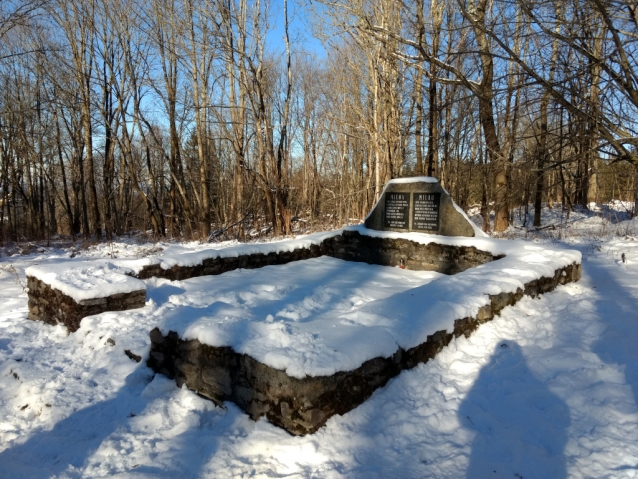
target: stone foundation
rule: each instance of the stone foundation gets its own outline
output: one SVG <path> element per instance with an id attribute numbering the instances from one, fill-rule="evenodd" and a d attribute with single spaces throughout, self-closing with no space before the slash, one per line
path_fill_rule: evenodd
<path id="1" fill-rule="evenodd" d="M 344 231 L 343 234 L 326 239 L 319 245 L 313 245 L 308 248 L 300 248 L 290 252 L 245 255 L 237 257 L 205 259 L 201 264 L 193 266 L 175 266 L 169 269 L 164 269 L 159 265 L 146 266 L 135 276 L 140 279 L 155 277 L 165 278 L 171 280 L 180 280 L 209 275 L 216 275 L 238 269 L 254 269 L 266 266 L 286 264 L 290 262 L 325 256 L 329 256 L 344 260 L 386 266 L 398 266 L 403 259 L 406 269 L 434 271 L 446 274 L 455 274 L 466 270 L 501 258 L 471 246 L 454 246 L 432 243 L 426 245 L 405 239 L 397 239 L 379 238 L 363 235 L 355 231 Z"/>
<path id="2" fill-rule="evenodd" d="M 448 274 L 453 274 L 501 258 L 473 247 L 453 246 L 434 243 L 426 245 L 405 239 L 389 239 L 366 236 L 354 231 L 344 231 L 343 234 L 326 239 L 321 244 L 286 252 L 246 255 L 237 257 L 204 259 L 202 263 L 194 266 L 176 266 L 165 270 L 158 264 L 146 266 L 134 277 L 141 279 L 157 277 L 173 280 L 180 280 L 209 275 L 217 275 L 237 269 L 254 269 L 272 265 L 279 265 L 326 255 L 345 260 L 387 266 L 396 266 L 403 263 L 408 270 L 428 270 Z M 70 331 L 76 331 L 83 317 L 109 311 L 117 311 L 144 307 L 145 293 L 141 291 L 82 301 L 79 305 L 71 298 L 32 277 L 28 277 L 29 295 L 29 318 L 43 321 L 51 324 L 62 323 L 67 325 Z"/>
<path id="3" fill-rule="evenodd" d="M 328 239 L 321 245 L 327 249 L 326 255 L 344 260 L 353 261 L 385 266 L 399 266 L 403 260 L 406 269 L 420 271 L 433 271 L 446 274 L 456 274 L 471 268 L 502 258 L 502 256 L 494 256 L 488 252 L 482 251 L 472 246 L 455 246 L 436 243 L 431 243 L 426 245 L 405 239 L 378 238 L 364 235 L 351 231 L 346 231 L 341 235 Z"/>
<path id="4" fill-rule="evenodd" d="M 212 347 L 195 341 L 183 341 L 172 331 L 165 338 L 157 328 L 150 334 L 152 345 L 148 365 L 156 371 L 176 380 L 178 386 L 185 384 L 190 389 L 220 405 L 225 401 L 232 401 L 248 413 L 254 421 L 265 415 L 273 424 L 283 428 L 294 435 L 303 435 L 314 432 L 335 414 L 344 414 L 363 402 L 378 388 L 400 372 L 400 353 L 388 359 L 378 358 L 367 361 L 354 371 L 338 373 L 332 376 L 310 377 L 299 379 L 288 376 L 285 372 L 263 364 L 244 354 L 238 354 L 229 347 Z"/>
<path id="5" fill-rule="evenodd" d="M 491 296 L 489 304 L 480 309 L 476 317 L 456 319 L 453 331 L 438 331 L 428 337 L 424 343 L 407 350 L 399 348 L 390 358 L 372 358 L 353 371 L 341 372 L 331 376 L 295 378 L 226 347 L 212 347 L 196 341 L 184 341 L 173 332 L 163 336 L 157 328 L 151 332 L 151 351 L 147 364 L 157 372 L 176 379 L 178 385 L 186 384 L 188 388 L 220 404 L 226 401 L 233 401 L 255 420 L 262 416 L 295 435 L 311 434 L 322 427 L 331 416 L 348 412 L 366 400 L 373 392 L 402 371 L 434 358 L 454 337 L 467 336 L 481 324 L 494 318 L 504 307 L 515 304 L 523 295 L 535 296 L 553 290 L 557 285 L 577 281 L 582 273 L 580 264 L 575 263 L 555 271 L 555 275 L 526 283 L 523 290 Z M 156 277 L 178 280 L 207 275 L 215 275 L 241 268 L 250 269 L 319 257 L 325 255 L 344 260 L 387 266 L 404 265 L 407 269 L 434 271 L 447 274 L 455 274 L 500 258 L 471 246 L 453 246 L 436 243 L 425 245 L 406 239 L 375 238 L 352 231 L 345 231 L 340 235 L 328 238 L 320 244 L 287 252 L 245 255 L 240 257 L 207 259 L 195 266 L 163 269 L 158 265 L 147 266 L 136 276 L 140 279 Z M 53 324 L 62 323 L 72 332 L 78 329 L 82 318 L 108 311 L 118 311 L 142 307 L 145 303 L 145 290 L 77 302 L 34 277 L 28 275 L 29 299 L 29 318 Z"/>
<path id="6" fill-rule="evenodd" d="M 118 311 L 144 307 L 146 298 L 146 290 L 141 290 L 128 293 L 116 294 L 108 297 L 85 300 L 79 302 L 32 276 L 27 276 L 27 282 L 29 290 L 29 299 L 28 303 L 29 311 L 28 318 L 34 320 L 40 320 L 53 325 L 60 323 L 66 325 L 70 332 L 74 332 L 79 328 L 82 318 L 108 311 Z"/>
<path id="7" fill-rule="evenodd" d="M 217 275 L 238 269 L 255 269 L 273 265 L 280 265 L 295 261 L 304 260 L 319 257 L 328 254 L 330 250 L 325 244 L 313 245 L 309 248 L 301 248 L 288 252 L 284 252 L 264 254 L 260 253 L 235 257 L 204 259 L 201 264 L 193 266 L 174 266 L 169 269 L 164 269 L 158 264 L 146 266 L 135 276 L 139 279 L 148 279 L 154 277 L 169 279 L 173 281 L 211 275 Z"/>
<path id="8" fill-rule="evenodd" d="M 524 290 L 489 296 L 490 303 L 480 309 L 476 317 L 456 319 L 453 332 L 439 331 L 428 337 L 426 342 L 408 350 L 398 349 L 390 358 L 375 358 L 367 361 L 354 371 L 340 372 L 334 375 L 299 379 L 288 376 L 285 372 L 265 365 L 246 355 L 237 353 L 228 347 L 211 347 L 196 340 L 184 341 L 171 331 L 164 337 L 157 328 L 150 333 L 151 349 L 148 364 L 153 370 L 176 380 L 178 386 L 185 384 L 190 389 L 220 404 L 226 401 L 232 401 L 244 410 L 255 420 L 262 416 L 294 435 L 303 435 L 315 432 L 333 415 L 346 413 L 365 401 L 373 392 L 402 371 L 434 358 L 454 337 L 468 336 L 481 324 L 491 320 L 505 307 L 514 304 L 525 295 L 533 296 L 553 290 L 557 285 L 577 281 L 581 274 L 581 265 L 575 263 L 555 271 L 554 277 L 544 277 L 526 284 Z M 363 258 L 372 253 L 364 247 L 361 253 L 346 245 L 343 254 L 353 254 L 355 258 Z M 395 243 L 387 257 L 382 253 L 378 256 L 389 261 L 397 257 L 400 246 Z M 441 258 L 446 258 L 444 249 L 438 250 Z M 466 263 L 453 263 L 458 269 Z M 410 261 L 418 261 L 412 256 Z M 409 249 L 411 245 L 402 245 Z"/>

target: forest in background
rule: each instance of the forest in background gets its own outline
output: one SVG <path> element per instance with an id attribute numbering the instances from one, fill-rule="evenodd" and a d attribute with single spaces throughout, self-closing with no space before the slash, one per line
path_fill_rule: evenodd
<path id="1" fill-rule="evenodd" d="M 616 199 L 634 202 L 638 193 L 638 51 L 638 9 L 629 0 L 309 0 L 5 0 L 0 3 L 0 243 L 67 236 L 102 239 L 138 230 L 155 238 L 212 239 L 226 237 L 242 239 L 255 234 L 290 235 L 296 222 L 304 223 L 304 231 L 315 231 L 363 219 L 390 178 L 418 175 L 436 176 L 462 208 L 479 207 L 487 230 L 505 231 L 517 206 L 535 204 L 534 225 L 540 226 L 541 203 L 566 209 Z M 323 46 L 309 48 L 304 36 Z"/>

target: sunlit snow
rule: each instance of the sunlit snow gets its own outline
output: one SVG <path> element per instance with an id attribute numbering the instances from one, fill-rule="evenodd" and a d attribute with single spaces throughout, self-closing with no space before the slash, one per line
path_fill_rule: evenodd
<path id="1" fill-rule="evenodd" d="M 68 251 L 49 249 L 35 255 L 0 258 L 0 466 L 0 477 L 19 478 L 133 477 L 138 478 L 208 477 L 371 478 L 378 477 L 497 478 L 629 478 L 638 476 L 638 240 L 638 223 L 623 221 L 605 225 L 599 217 L 573 214 L 574 235 L 562 230 L 562 240 L 583 253 L 583 278 L 536 299 L 524 298 L 493 321 L 483 325 L 469 338 L 456 339 L 433 360 L 395 378 L 363 404 L 344 416 L 335 416 L 313 436 L 294 437 L 264 420 L 255 423 L 230 402 L 221 408 L 157 374 L 126 357 L 124 349 L 146 357 L 149 349 L 148 333 L 168 308 L 217 308 L 230 317 L 250 304 L 254 314 L 264 315 L 263 327 L 276 327 L 283 345 L 289 339 L 281 324 L 302 324 L 330 304 L 355 323 L 375 321 L 366 309 L 371 303 L 367 286 L 355 270 L 331 275 L 335 282 L 317 282 L 311 292 L 297 295 L 294 281 L 247 281 L 242 288 L 200 277 L 180 283 L 157 280 L 148 281 L 149 300 L 145 308 L 84 318 L 78 332 L 68 335 L 65 328 L 26 320 L 25 267 L 57 262 L 68 256 Z M 147 257 L 153 247 L 116 244 L 80 251 L 75 259 L 125 257 Z M 529 235 L 527 255 L 541 254 L 547 244 L 555 248 L 557 240 L 544 231 L 545 237 Z M 224 306 L 215 306 L 207 291 L 213 292 Z M 354 283 L 343 285 L 349 273 Z"/>

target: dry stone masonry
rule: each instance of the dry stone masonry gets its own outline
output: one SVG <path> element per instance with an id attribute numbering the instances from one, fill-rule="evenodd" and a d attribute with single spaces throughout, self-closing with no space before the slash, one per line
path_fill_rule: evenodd
<path id="1" fill-rule="evenodd" d="M 272 265 L 280 265 L 322 256 L 330 256 L 340 259 L 384 266 L 394 266 L 405 265 L 406 269 L 435 271 L 446 274 L 454 274 L 500 258 L 471 246 L 453 246 L 435 243 L 425 245 L 402 238 L 376 238 L 345 229 L 342 234 L 329 237 L 319 244 L 290 251 L 274 252 L 267 254 L 258 253 L 240 256 L 209 258 L 194 266 L 176 266 L 164 270 L 158 263 L 144 267 L 134 276 L 139 279 L 158 277 L 174 280 L 183 280 L 195 277 L 220 274 L 238 269 L 254 269 Z M 83 317 L 110 311 L 119 311 L 143 307 L 145 303 L 145 290 L 140 290 L 78 301 L 41 281 L 36 276 L 27 276 L 29 289 L 29 318 L 51 324 L 64 323 L 72 333 L 77 330 Z"/>
<path id="2" fill-rule="evenodd" d="M 333 415 L 346 413 L 365 401 L 375 390 L 400 373 L 432 358 L 455 337 L 467 336 L 481 324 L 494 318 L 506 306 L 515 304 L 524 295 L 535 296 L 552 290 L 559 285 L 577 281 L 581 274 L 580 261 L 572 254 L 573 263 L 564 262 L 555 267 L 540 266 L 530 277 L 524 266 L 520 278 L 522 288 L 496 294 L 483 294 L 490 299 L 474 315 L 456 318 L 451 329 L 430 330 L 410 347 L 399 347 L 388 357 L 376 357 L 363 362 L 359 367 L 327 376 L 293 377 L 229 346 L 217 347 L 205 344 L 196 339 L 185 340 L 174 331 L 155 329 L 150 333 L 151 348 L 147 363 L 151 368 L 219 404 L 231 400 L 256 420 L 263 416 L 294 435 L 314 433 Z M 460 274 L 467 278 L 467 270 L 502 259 L 510 270 L 518 264 L 536 261 L 534 246 L 518 245 L 521 251 L 507 250 L 508 260 L 496 240 L 483 238 L 469 239 L 480 234 L 434 178 L 420 177 L 411 179 L 391 181 L 363 226 L 346 228 L 303 244 L 288 242 L 288 246 L 267 245 L 249 254 L 218 253 L 214 252 L 195 261 L 181 261 L 172 266 L 156 261 L 129 273 L 139 279 L 158 277 L 175 280 L 219 274 L 238 269 L 252 269 L 310 259 L 326 255 L 343 260 L 437 272 L 449 275 Z M 145 290 L 139 290 L 107 296 L 76 300 L 33 276 L 28 276 L 29 296 L 29 317 L 52 324 L 63 323 L 72 331 L 78 330 L 82 317 L 108 311 L 120 311 L 144 306 Z M 498 268 L 491 267 L 485 278 L 500 277 Z M 433 237 L 410 232 L 440 235 L 435 241 Z M 517 272 L 511 281 L 518 281 Z M 445 239 L 440 236 L 458 237 Z"/>
<path id="3" fill-rule="evenodd" d="M 174 280 L 182 280 L 195 277 L 220 274 L 238 269 L 253 269 L 325 256 L 329 256 L 345 260 L 385 266 L 398 266 L 404 263 L 408 269 L 434 271 L 446 274 L 453 274 L 498 259 L 488 252 L 482 251 L 472 246 L 454 246 L 436 243 L 422 244 L 402 238 L 377 238 L 361 234 L 357 231 L 343 230 L 341 234 L 335 235 L 324 240 L 319 244 L 293 250 L 266 254 L 259 253 L 234 257 L 221 257 L 205 259 L 195 266 L 175 266 L 166 270 L 159 265 L 145 266 L 135 277 L 142 279 L 158 277 Z"/>
<path id="4" fill-rule="evenodd" d="M 303 435 L 315 432 L 333 415 L 346 413 L 364 402 L 377 389 L 404 370 L 410 369 L 433 358 L 455 337 L 468 336 L 481 324 L 491 320 L 505 307 L 514 304 L 526 294 L 533 296 L 553 290 L 557 285 L 577 281 L 581 273 L 580 263 L 557 269 L 554 275 L 529 282 L 523 290 L 489 296 L 489 303 L 480 309 L 475 317 L 460 318 L 454 322 L 454 331 L 438 331 L 428 336 L 427 341 L 407 350 L 400 348 L 390 357 L 378 357 L 367 361 L 353 371 L 339 372 L 330 376 L 308 377 L 301 379 L 289 376 L 285 372 L 261 363 L 245 354 L 240 354 L 227 347 L 211 347 L 196 340 L 184 341 L 173 331 L 163 335 L 158 328 L 150 333 L 151 349 L 148 364 L 153 370 L 176 380 L 178 386 L 186 385 L 190 389 L 220 405 L 225 401 L 232 401 L 244 410 L 255 420 L 265 415 L 270 422 L 283 428 L 293 435 Z"/>
<path id="5" fill-rule="evenodd" d="M 95 298 L 77 301 L 57 289 L 53 288 L 37 278 L 29 275 L 27 281 L 29 292 L 29 299 L 28 303 L 29 311 L 29 319 L 42 321 L 49 324 L 65 324 L 70 332 L 74 332 L 79 328 L 82 318 L 108 311 L 119 311 L 145 307 L 146 290 L 139 290 L 128 293 L 115 294 L 107 297 Z"/>

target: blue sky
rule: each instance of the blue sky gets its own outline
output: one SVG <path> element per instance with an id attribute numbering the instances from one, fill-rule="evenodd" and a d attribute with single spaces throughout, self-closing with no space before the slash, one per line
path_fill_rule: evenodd
<path id="1" fill-rule="evenodd" d="M 289 0 L 288 7 L 288 12 L 290 24 L 290 35 L 291 45 L 293 52 L 305 52 L 316 55 L 320 57 L 324 57 L 326 53 L 319 39 L 313 37 L 311 21 L 311 8 L 306 1 L 301 1 Z M 284 33 L 283 0 L 273 0 L 271 12 L 271 21 L 273 25 L 273 30 L 269 32 L 268 45 L 272 51 L 285 52 Z M 314 3 L 312 6 L 317 7 Z"/>

